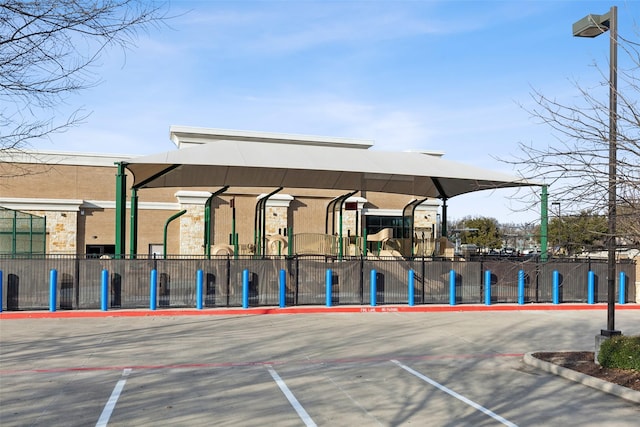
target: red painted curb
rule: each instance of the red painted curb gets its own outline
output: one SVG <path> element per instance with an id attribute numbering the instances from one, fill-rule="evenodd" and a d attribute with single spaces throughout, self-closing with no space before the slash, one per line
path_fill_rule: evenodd
<path id="1" fill-rule="evenodd" d="M 228 316 L 249 315 L 286 314 L 351 313 L 428 312 L 480 312 L 503 311 L 561 311 L 584 310 L 607 310 L 607 304 L 601 303 L 597 304 L 539 304 L 517 305 L 512 304 L 496 305 L 458 305 L 382 306 L 340 306 L 330 307 L 320 306 L 288 307 L 284 308 L 274 307 L 254 307 L 246 309 L 236 308 L 209 308 L 201 310 L 193 309 L 168 309 L 150 310 L 146 309 L 101 311 L 63 310 L 54 312 L 46 311 L 16 311 L 0 313 L 0 320 L 21 319 L 68 318 L 140 317 L 175 316 L 215 316 L 224 315 Z M 616 310 L 640 310 L 640 304 L 616 304 Z"/>

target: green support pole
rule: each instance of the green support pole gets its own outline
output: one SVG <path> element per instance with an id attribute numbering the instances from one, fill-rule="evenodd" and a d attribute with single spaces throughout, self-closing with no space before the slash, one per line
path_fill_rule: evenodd
<path id="1" fill-rule="evenodd" d="M 545 184 L 543 187 L 542 185 L 541 202 L 541 220 L 540 233 L 541 255 L 541 261 L 548 261 L 548 188 Z"/>
<path id="2" fill-rule="evenodd" d="M 266 230 L 265 219 L 266 204 L 269 198 L 283 189 L 283 187 L 280 187 L 258 200 L 256 204 L 254 220 L 254 232 L 255 254 L 257 256 L 263 256 L 265 251 Z"/>
<path id="3" fill-rule="evenodd" d="M 211 241 L 210 237 L 211 229 L 211 201 L 213 196 L 210 196 L 207 200 L 205 204 L 204 211 L 204 254 L 207 259 L 210 259 L 211 255 Z"/>
<path id="4" fill-rule="evenodd" d="M 15 256 L 17 251 L 17 211 L 13 211 L 12 232 L 12 256 L 16 257 Z"/>
<path id="5" fill-rule="evenodd" d="M 138 202 L 137 189 L 132 187 L 131 192 L 130 221 L 130 258 L 136 258 L 137 254 L 138 223 Z"/>
<path id="6" fill-rule="evenodd" d="M 30 223 L 29 230 L 29 254 L 32 255 L 33 253 L 33 216 L 29 216 Z M 0 303 L 2 302 L 0 299 Z"/>
<path id="7" fill-rule="evenodd" d="M 236 231 L 236 217 L 235 196 L 232 200 L 231 198 L 232 218 L 231 228 L 232 242 L 234 255 L 234 259 L 237 259 L 238 251 L 238 245 Z"/>
<path id="8" fill-rule="evenodd" d="M 115 258 L 125 258 L 126 223 L 126 176 L 125 169 L 126 163 L 122 162 L 117 162 L 116 188 L 115 225 Z"/>
<path id="9" fill-rule="evenodd" d="M 43 216 L 44 220 L 43 223 L 44 223 L 43 227 L 42 245 L 43 245 L 42 249 L 43 249 L 42 253 L 45 254 L 47 253 L 46 236 L 46 216 Z"/>
<path id="10" fill-rule="evenodd" d="M 167 232 L 169 224 L 174 220 L 183 215 L 188 211 L 186 210 L 181 210 L 181 211 L 173 215 L 169 218 L 167 220 L 164 227 L 163 242 L 163 258 L 166 259 L 167 257 Z"/>
<path id="11" fill-rule="evenodd" d="M 226 185 L 210 195 L 204 205 L 204 254 L 208 259 L 211 258 L 211 243 L 213 243 L 211 240 L 211 202 L 213 198 L 218 196 L 228 190 L 230 186 Z"/>
<path id="12" fill-rule="evenodd" d="M 224 187 L 211 194 L 207 200 L 205 204 L 204 211 L 204 234 L 203 238 L 204 244 L 204 254 L 209 260 L 211 255 L 211 246 L 212 242 L 211 235 L 212 214 L 211 205 L 213 198 L 225 192 L 230 186 L 224 186 Z"/>
<path id="13" fill-rule="evenodd" d="M 340 201 L 339 223 L 339 232 L 338 253 L 338 259 L 342 261 L 343 255 L 343 249 L 344 251 L 343 244 L 343 208 L 344 202 L 346 198 Z"/>
<path id="14" fill-rule="evenodd" d="M 367 257 L 367 244 L 368 246 L 367 239 L 367 231 L 366 227 L 363 227 L 363 256 L 366 257 Z"/>

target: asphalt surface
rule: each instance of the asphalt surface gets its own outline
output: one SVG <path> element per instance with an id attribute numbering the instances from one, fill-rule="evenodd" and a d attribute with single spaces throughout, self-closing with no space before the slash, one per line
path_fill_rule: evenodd
<path id="1" fill-rule="evenodd" d="M 510 310 L 473 310 L 421 312 L 387 310 L 383 312 L 316 312 L 270 315 L 233 311 L 211 315 L 190 312 L 131 315 L 113 313 L 100 317 L 55 314 L 12 318 L 3 313 L 0 317 L 0 426 L 200 426 L 303 426 L 398 426 L 402 425 L 437 426 L 638 426 L 640 405 L 524 364 L 523 354 L 534 351 L 594 351 L 595 336 L 606 324 L 606 309 L 593 310 L 515 307 Z M 616 310 L 616 326 L 626 335 L 640 335 L 640 309 Z"/>

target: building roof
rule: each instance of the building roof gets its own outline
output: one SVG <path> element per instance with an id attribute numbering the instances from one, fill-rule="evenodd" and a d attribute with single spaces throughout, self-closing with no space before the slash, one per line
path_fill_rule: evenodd
<path id="1" fill-rule="evenodd" d="M 324 145 L 322 140 L 313 141 L 312 137 L 282 138 L 281 134 L 264 134 L 280 136 L 274 138 L 262 137 L 257 132 L 250 138 L 226 138 L 198 128 L 189 128 L 199 141 L 199 145 L 190 145 L 184 148 L 128 160 L 126 166 L 134 176 L 133 188 L 183 187 L 265 187 L 306 188 L 371 191 L 427 197 L 448 198 L 478 190 L 539 185 L 521 178 L 443 159 L 436 155 L 413 152 L 398 152 L 380 151 L 358 146 L 350 141 L 342 145 L 337 141 Z M 176 138 L 191 138 L 183 132 L 180 136 L 176 131 Z M 207 134 L 211 135 L 211 142 L 206 143 Z"/>

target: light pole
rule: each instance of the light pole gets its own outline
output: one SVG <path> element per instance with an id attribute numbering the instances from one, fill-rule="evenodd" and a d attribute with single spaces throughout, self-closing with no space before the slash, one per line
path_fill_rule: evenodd
<path id="1" fill-rule="evenodd" d="M 608 226 L 607 249 L 607 288 L 608 292 L 607 329 L 601 330 L 601 335 L 608 337 L 621 334 L 615 328 L 615 287 L 616 265 L 616 189 L 617 173 L 616 169 L 617 163 L 617 39 L 617 7 L 613 5 L 608 13 L 601 15 L 590 14 L 573 24 L 573 35 L 579 37 L 595 37 L 609 30 L 610 40 L 609 116 L 609 149 L 608 172 Z"/>

